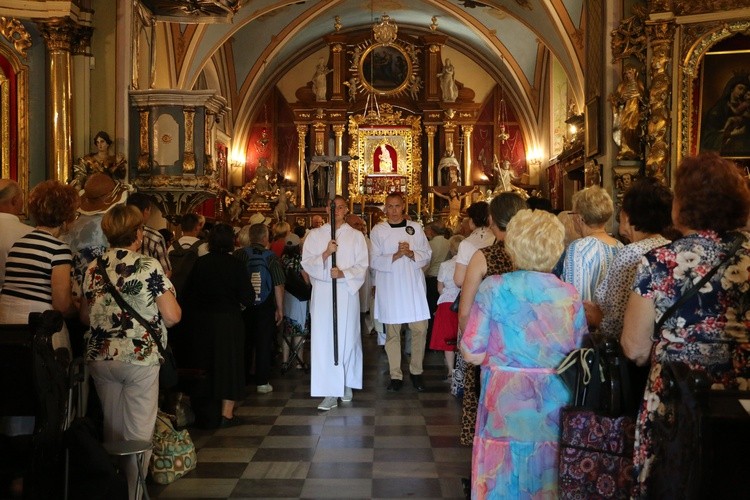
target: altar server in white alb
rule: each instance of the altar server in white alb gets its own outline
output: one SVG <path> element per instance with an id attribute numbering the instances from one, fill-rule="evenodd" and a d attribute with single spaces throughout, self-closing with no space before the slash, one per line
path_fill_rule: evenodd
<path id="1" fill-rule="evenodd" d="M 391 392 L 399 391 L 404 383 L 401 367 L 401 339 L 400 332 L 402 324 L 408 323 L 412 336 L 410 372 L 412 382 L 417 391 L 422 392 L 425 388 L 422 376 L 427 327 L 430 314 L 426 297 L 425 277 L 422 268 L 429 264 L 431 257 L 431 248 L 420 224 L 404 219 L 405 202 L 401 193 L 392 193 L 386 197 L 386 220 L 375 226 L 371 232 L 372 255 L 371 264 L 375 271 L 375 318 L 386 324 L 386 341 L 385 348 L 389 363 L 391 380 L 387 388 Z"/>
<path id="2" fill-rule="evenodd" d="M 348 210 L 346 200 L 338 195 L 334 200 L 336 212 L 331 216 L 336 228 L 335 239 L 331 240 L 331 227 L 329 223 L 310 231 L 303 246 L 302 267 L 310 276 L 313 288 L 310 305 L 311 319 L 311 397 L 325 397 L 317 409 L 326 411 L 338 406 L 338 398 L 345 402 L 352 401 L 352 389 L 362 389 L 362 353 L 360 319 L 359 289 L 363 285 L 368 268 L 368 250 L 363 234 L 344 222 Z M 332 278 L 336 278 L 338 326 L 338 367 L 334 363 L 332 300 Z M 336 252 L 336 267 L 332 267 L 331 254 Z"/>

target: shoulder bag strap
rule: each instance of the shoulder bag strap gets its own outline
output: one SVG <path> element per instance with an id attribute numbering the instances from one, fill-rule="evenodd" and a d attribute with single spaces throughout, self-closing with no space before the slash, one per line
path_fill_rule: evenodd
<path id="1" fill-rule="evenodd" d="M 160 333 L 138 313 L 134 309 L 131 305 L 127 303 L 111 281 L 108 275 L 102 259 L 98 257 L 97 262 L 97 267 L 102 277 L 106 287 L 110 294 L 124 312 L 126 312 L 134 319 L 143 326 L 155 342 L 162 357 L 166 356 L 165 348 L 162 346 Z"/>
<path id="2" fill-rule="evenodd" d="M 657 341 L 661 329 L 666 320 L 674 314 L 682 305 L 699 291 L 711 278 L 730 258 L 734 256 L 746 239 L 742 234 L 738 234 L 735 238 L 727 253 L 716 266 L 706 273 L 702 279 L 688 290 L 678 301 L 665 311 L 658 322 L 656 323 L 652 337 L 652 341 Z"/>

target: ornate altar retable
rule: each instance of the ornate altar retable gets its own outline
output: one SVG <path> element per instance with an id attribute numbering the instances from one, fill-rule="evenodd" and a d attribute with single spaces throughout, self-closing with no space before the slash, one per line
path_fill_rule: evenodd
<path id="1" fill-rule="evenodd" d="M 421 128 L 421 116 L 409 116 L 402 118 L 400 111 L 394 111 L 390 105 L 382 104 L 379 113 L 371 109 L 366 115 L 355 115 L 349 118 L 350 156 L 359 158 L 349 163 L 349 188 L 351 206 L 358 202 L 363 208 L 366 203 L 383 204 L 388 193 L 399 192 L 403 194 L 407 204 L 413 203 L 417 205 L 417 212 L 421 211 L 421 148 L 420 144 Z"/>

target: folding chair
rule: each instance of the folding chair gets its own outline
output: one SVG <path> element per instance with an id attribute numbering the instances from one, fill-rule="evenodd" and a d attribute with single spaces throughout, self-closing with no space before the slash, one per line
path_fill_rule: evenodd
<path id="1" fill-rule="evenodd" d="M 289 352 L 287 361 L 282 363 L 281 370 L 282 374 L 288 371 L 291 367 L 296 366 L 306 371 L 309 370 L 309 366 L 304 359 L 304 348 L 306 343 L 309 342 L 309 332 L 305 331 L 304 333 L 294 332 L 290 329 L 282 327 L 282 339 Z"/>

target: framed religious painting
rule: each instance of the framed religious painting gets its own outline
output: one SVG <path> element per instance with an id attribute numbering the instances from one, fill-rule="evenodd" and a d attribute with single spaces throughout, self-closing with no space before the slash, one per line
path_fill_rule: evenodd
<path id="1" fill-rule="evenodd" d="M 704 55 L 700 79 L 698 122 L 698 152 L 715 151 L 725 157 L 734 158 L 750 158 L 750 50 L 708 52 Z"/>
<path id="2" fill-rule="evenodd" d="M 397 44 L 374 44 L 365 49 L 358 64 L 360 80 L 366 91 L 380 95 L 387 96 L 399 94 L 408 86 L 412 68 L 412 63 L 404 48 Z"/>

